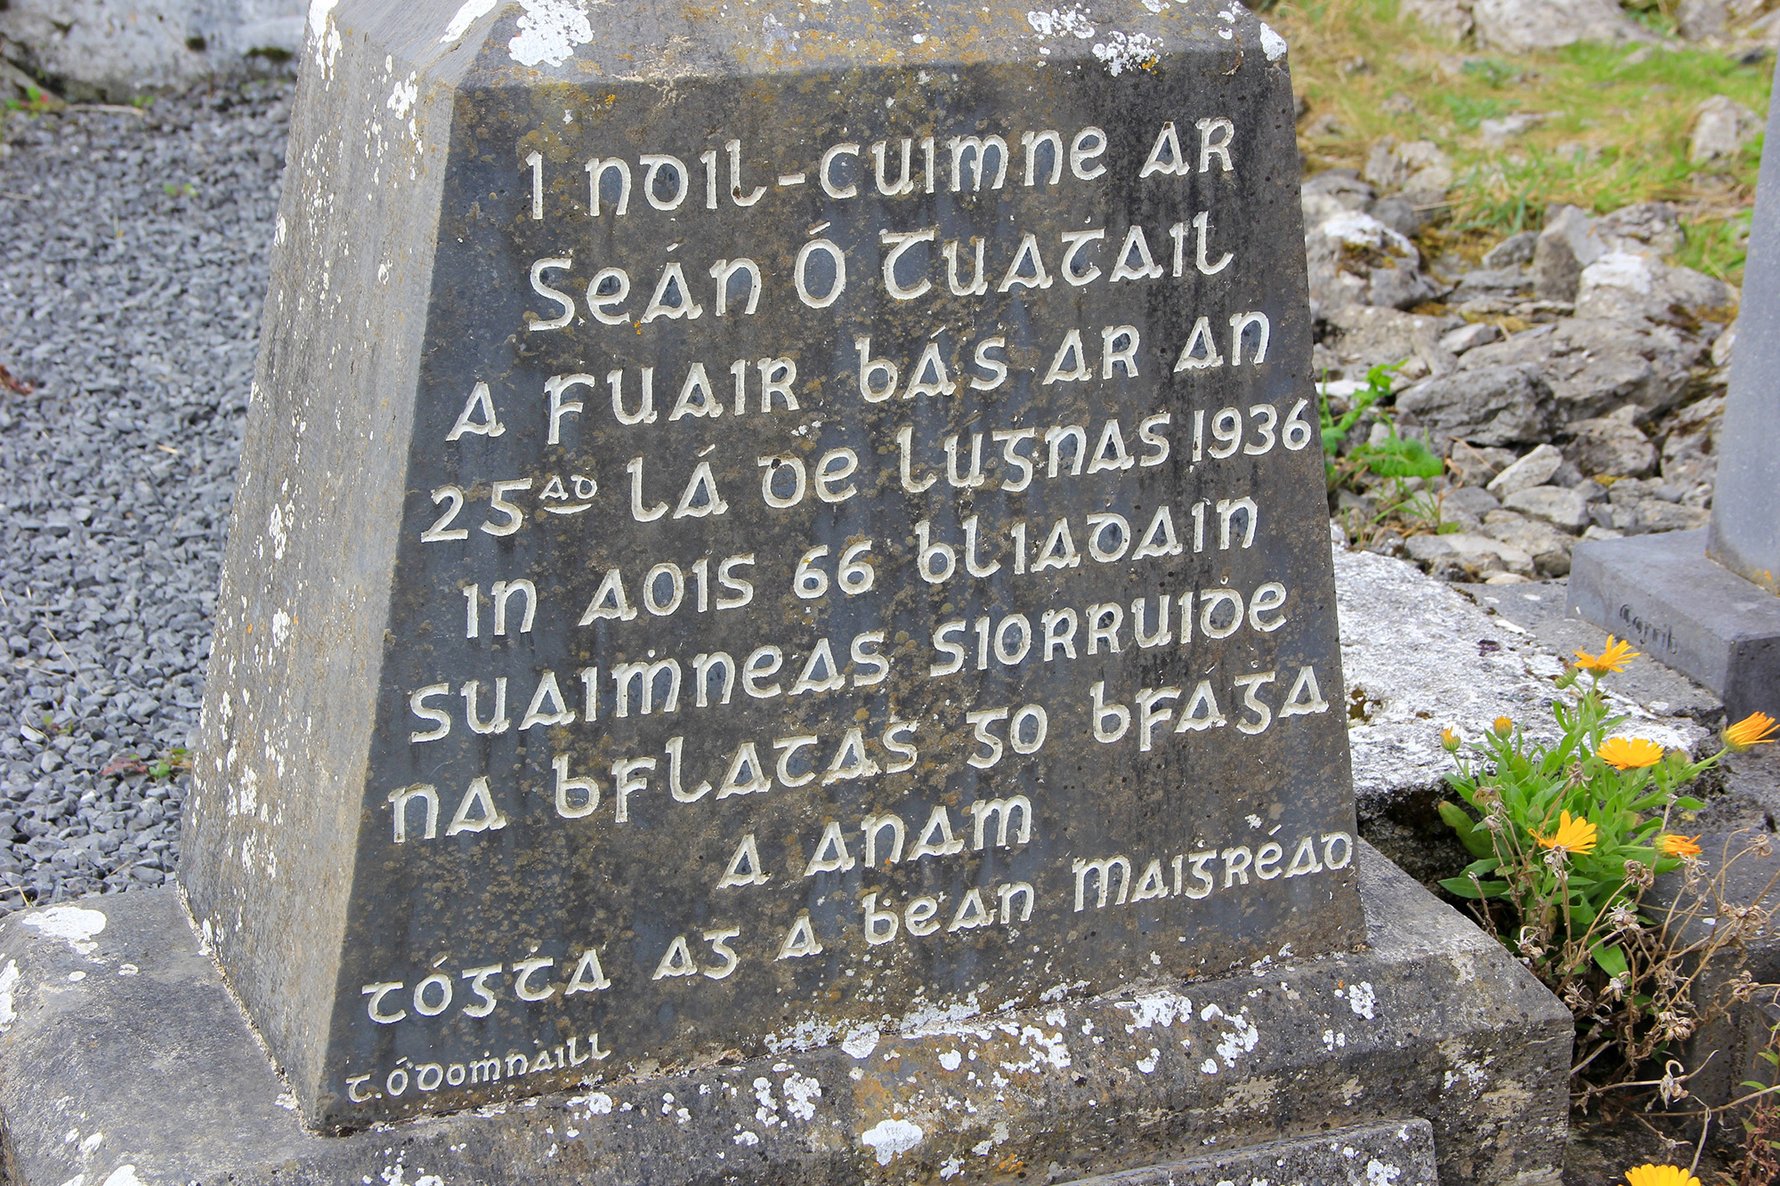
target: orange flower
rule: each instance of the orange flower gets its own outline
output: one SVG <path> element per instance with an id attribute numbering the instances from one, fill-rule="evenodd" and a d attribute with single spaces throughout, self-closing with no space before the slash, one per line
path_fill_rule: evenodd
<path id="1" fill-rule="evenodd" d="M 1561 848 L 1571 853 L 1585 855 L 1594 851 L 1598 838 L 1598 829 L 1592 822 L 1574 817 L 1567 811 L 1561 811 L 1558 829 L 1550 837 L 1534 834 L 1540 845 L 1547 848 Z"/>
<path id="2" fill-rule="evenodd" d="M 1734 751 L 1741 752 L 1759 744 L 1772 744 L 1776 739 L 1771 735 L 1780 726 L 1780 722 L 1763 712 L 1755 711 L 1724 730 L 1723 737 L 1726 745 Z"/>
<path id="3" fill-rule="evenodd" d="M 1493 730 L 1497 736 L 1506 737 L 1513 731 L 1513 720 L 1505 715 L 1495 719 L 1493 723 Z"/>
<path id="4" fill-rule="evenodd" d="M 1663 747 L 1657 743 L 1646 739 L 1614 737 L 1606 740 L 1600 747 L 1596 754 L 1604 761 L 1620 770 L 1640 769 L 1654 765 L 1663 758 Z"/>
<path id="5" fill-rule="evenodd" d="M 1441 729 L 1441 745 L 1448 752 L 1456 752 L 1460 745 L 1459 735 L 1451 727 Z"/>
<path id="6" fill-rule="evenodd" d="M 1677 834 L 1664 833 L 1658 837 L 1656 848 L 1666 856 L 1675 857 L 1698 856 L 1702 851 L 1697 836 L 1689 837 Z"/>
<path id="7" fill-rule="evenodd" d="M 1598 674 L 1623 672 L 1626 663 L 1642 654 L 1632 650 L 1628 643 L 1616 640 L 1614 636 L 1609 635 L 1605 646 L 1599 655 L 1591 655 L 1579 649 L 1575 650 L 1578 668 Z"/>
<path id="8" fill-rule="evenodd" d="M 1647 1164 L 1627 1170 L 1626 1179 L 1628 1186 L 1701 1186 L 1700 1180 L 1687 1170 L 1671 1165 Z"/>

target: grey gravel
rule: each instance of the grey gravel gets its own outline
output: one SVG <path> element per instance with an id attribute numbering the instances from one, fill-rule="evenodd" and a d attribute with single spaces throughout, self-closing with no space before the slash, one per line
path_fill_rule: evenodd
<path id="1" fill-rule="evenodd" d="M 187 781 L 179 760 L 197 723 L 222 541 L 252 369 L 291 93 L 288 83 L 271 82 L 160 99 L 145 111 L 81 108 L 33 117 L 9 115 L 0 131 L 0 365 L 32 392 L 14 392 L 0 379 L 0 792 L 0 910 L 163 882 L 175 866 L 178 814 Z"/>

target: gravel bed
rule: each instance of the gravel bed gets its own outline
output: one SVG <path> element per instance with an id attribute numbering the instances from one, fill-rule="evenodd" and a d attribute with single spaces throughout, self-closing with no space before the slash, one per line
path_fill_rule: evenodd
<path id="1" fill-rule="evenodd" d="M 186 747 L 197 723 L 224 532 L 252 371 L 292 88 L 272 82 L 159 99 L 148 110 L 80 108 L 35 117 L 7 116 L 0 137 L 0 447 L 0 910 L 163 882 L 174 869 Z"/>

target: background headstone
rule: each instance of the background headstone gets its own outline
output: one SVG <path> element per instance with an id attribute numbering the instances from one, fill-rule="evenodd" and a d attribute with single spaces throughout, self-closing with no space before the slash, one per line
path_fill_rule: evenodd
<path id="1" fill-rule="evenodd" d="M 1780 487 L 1771 443 L 1780 414 L 1780 214 L 1780 151 L 1764 151 L 1722 426 L 1710 524 L 1708 529 L 1584 543 L 1574 553 L 1569 596 L 1572 609 L 1718 692 L 1732 721 L 1755 711 L 1780 712 L 1780 552 Z M 1769 111 L 1767 144 L 1774 144 L 1779 105 Z"/>
<path id="2" fill-rule="evenodd" d="M 1281 39 L 1233 5 L 1132 3 L 1064 14 L 999 4 L 685 11 L 527 2 L 318 5 L 300 96 L 180 870 L 196 919 L 314 1124 L 343 1128 L 631 1073 L 838 1041 L 861 1032 L 1359 946 L 1350 789 L 1302 255 L 1291 95 Z"/>

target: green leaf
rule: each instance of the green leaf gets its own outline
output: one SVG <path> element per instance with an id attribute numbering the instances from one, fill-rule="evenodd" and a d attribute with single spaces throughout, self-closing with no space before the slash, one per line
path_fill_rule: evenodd
<path id="1" fill-rule="evenodd" d="M 1474 881 L 1467 877 L 1454 877 L 1440 880 L 1439 884 L 1454 895 L 1467 900 L 1478 900 L 1482 898 L 1500 898 L 1507 894 L 1509 887 L 1506 881 Z"/>
<path id="2" fill-rule="evenodd" d="M 1610 946 L 1596 945 L 1591 953 L 1595 963 L 1609 976 L 1626 976 L 1628 972 L 1628 965 L 1622 946 L 1615 944 Z"/>
<path id="3" fill-rule="evenodd" d="M 1436 807 L 1441 817 L 1454 831 L 1472 857 L 1483 858 L 1493 857 L 1495 849 L 1490 833 L 1480 827 L 1465 810 L 1450 801 L 1441 800 Z"/>

